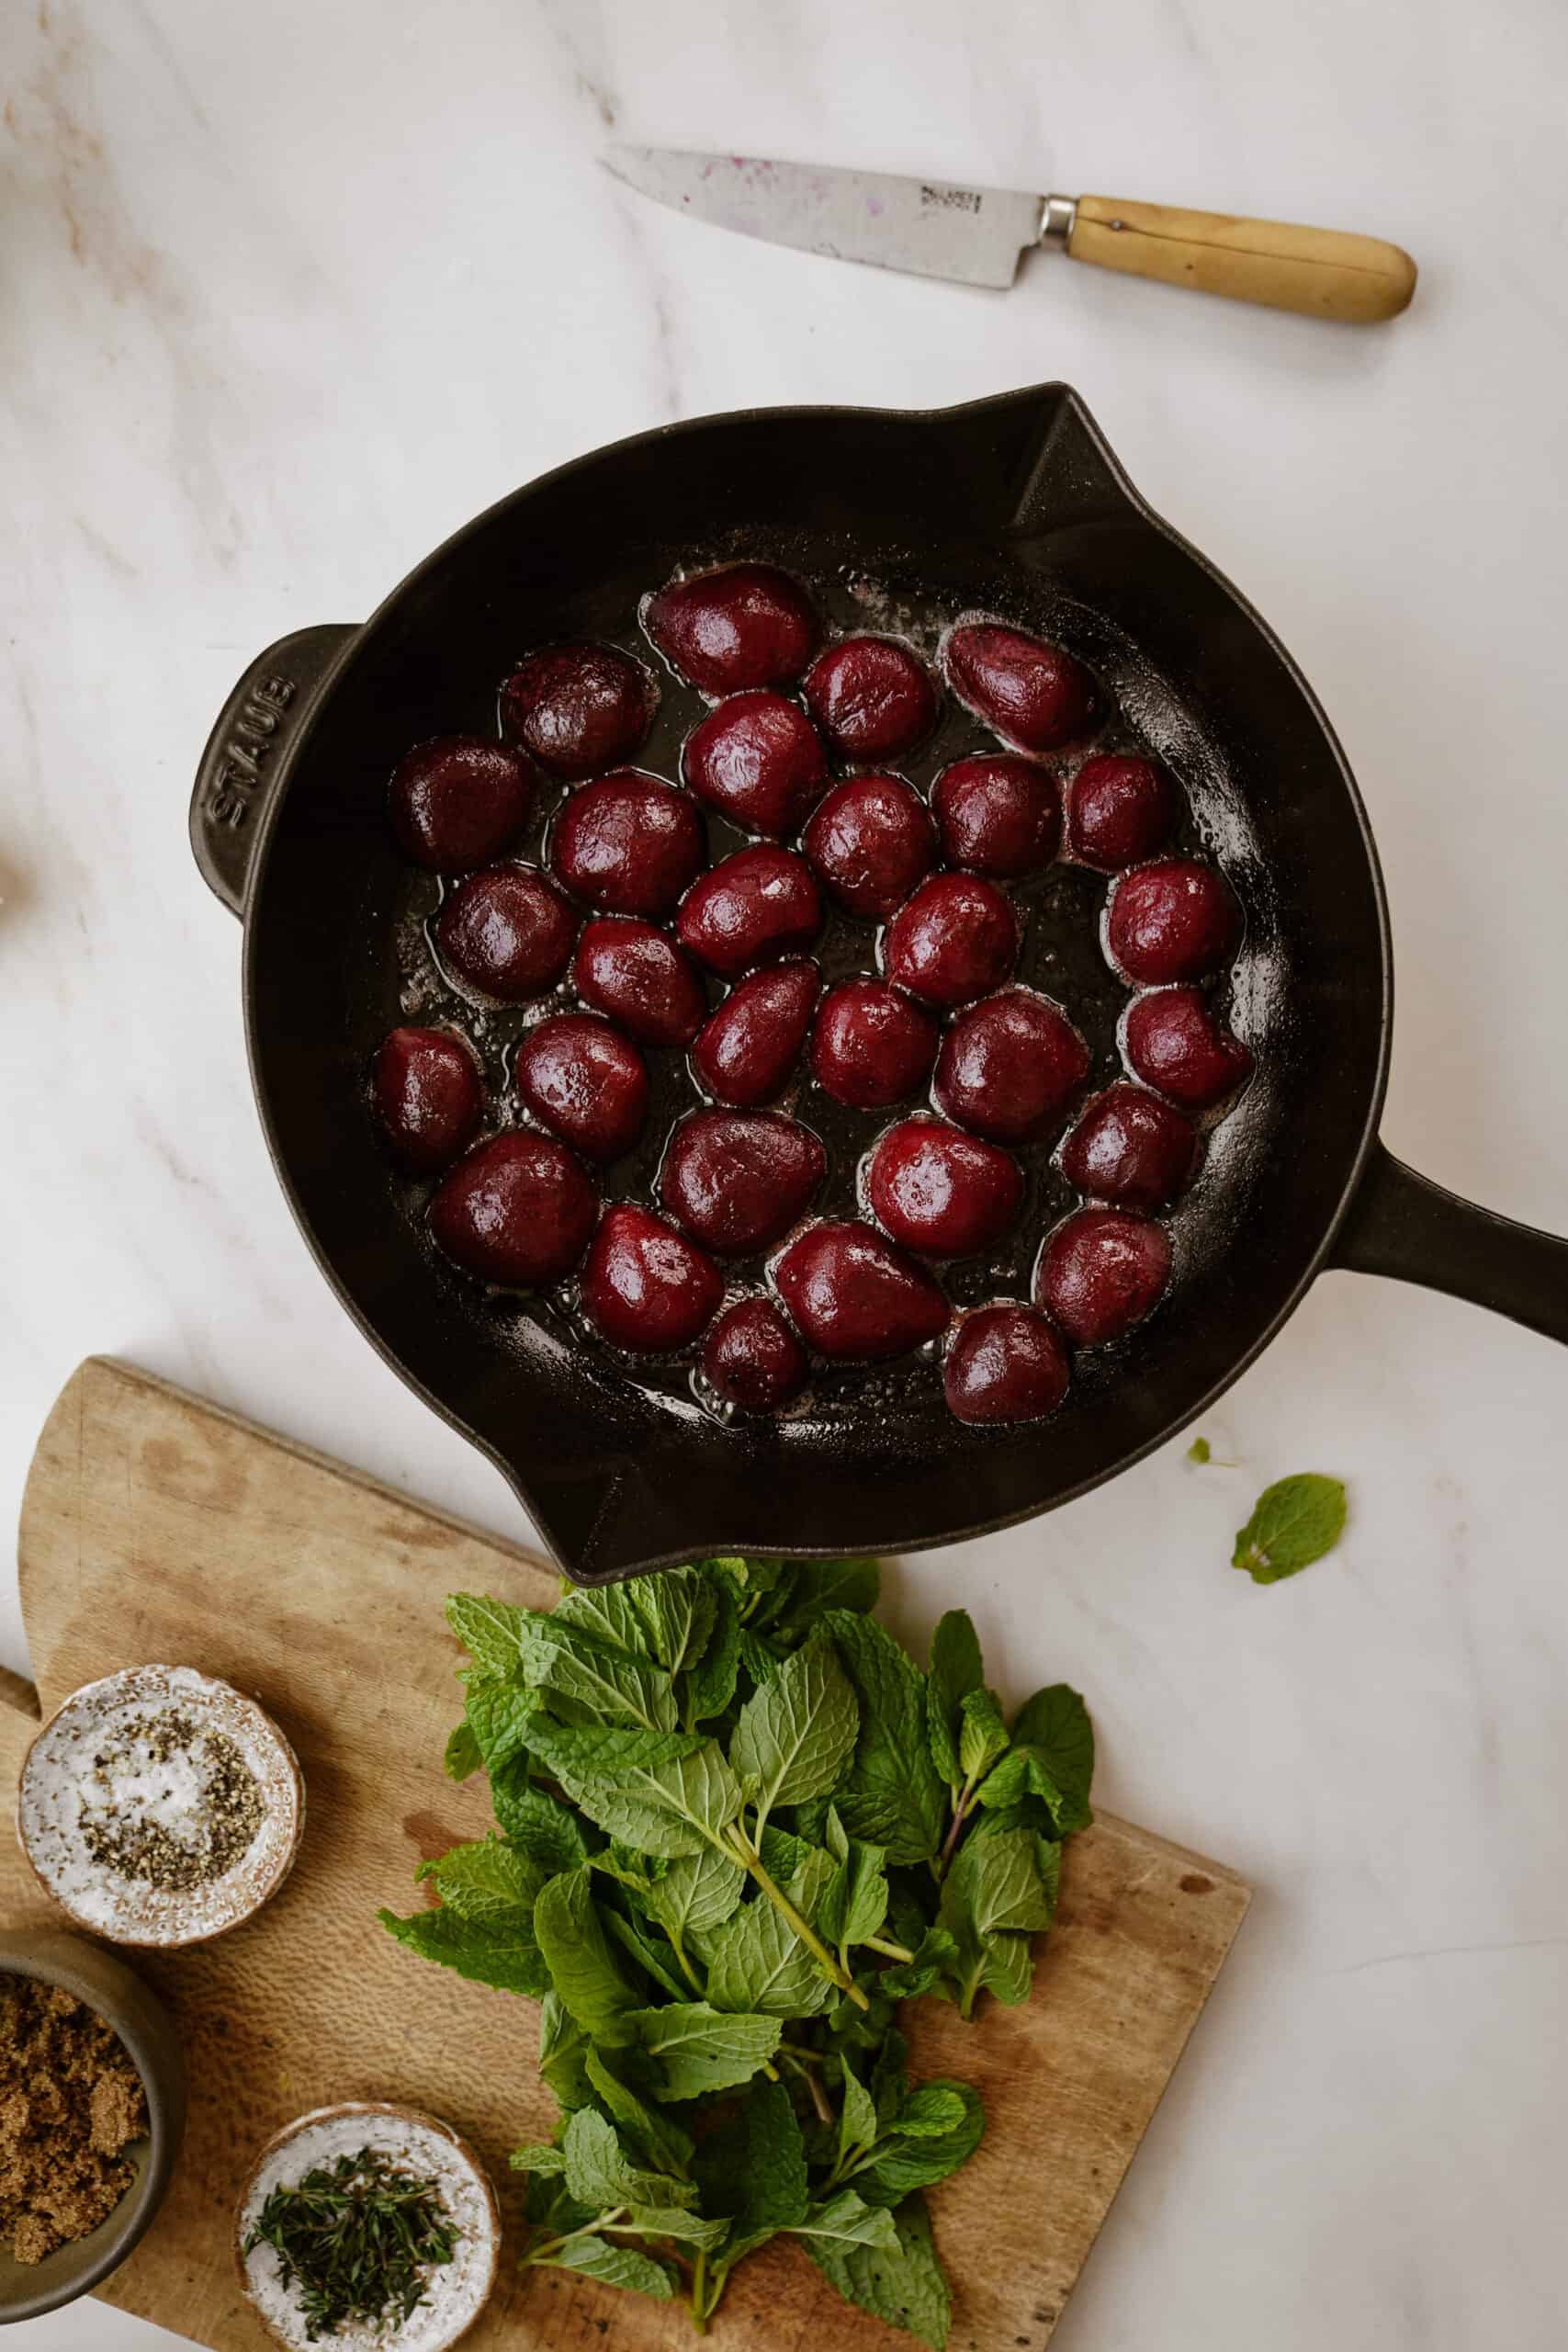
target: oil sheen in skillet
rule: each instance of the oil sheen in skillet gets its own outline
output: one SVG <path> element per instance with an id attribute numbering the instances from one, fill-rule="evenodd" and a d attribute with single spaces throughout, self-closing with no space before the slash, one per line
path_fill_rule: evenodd
<path id="1" fill-rule="evenodd" d="M 1231 1025 L 1231 972 L 1243 933 L 1235 894 L 1198 838 L 1179 780 L 1142 747 L 1107 685 L 1067 649 L 999 614 L 901 614 L 897 630 L 843 615 L 843 585 L 749 561 L 684 569 L 649 592 L 619 644 L 561 640 L 527 649 L 498 687 L 498 740 L 457 734 L 412 747 L 389 785 L 389 822 L 424 893 L 420 970 L 403 991 L 428 1013 L 385 1040 L 367 1089 L 422 1232 L 462 1281 L 515 1299 L 626 1378 L 741 1430 L 822 1408 L 876 1410 L 891 1373 L 938 1384 L 956 1419 L 980 1431 L 1056 1411 L 1089 1352 L 1122 1341 L 1158 1308 L 1171 1279 L 1171 1216 L 1254 1064 Z"/>

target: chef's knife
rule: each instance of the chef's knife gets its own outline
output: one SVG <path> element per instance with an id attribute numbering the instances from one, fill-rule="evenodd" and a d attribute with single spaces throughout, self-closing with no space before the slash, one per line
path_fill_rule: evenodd
<path id="1" fill-rule="evenodd" d="M 1318 317 L 1359 324 L 1387 320 L 1406 308 L 1416 287 L 1416 264 L 1399 246 L 1357 234 L 1094 196 L 1071 198 L 738 157 L 623 145 L 604 158 L 609 169 L 639 191 L 672 208 L 755 237 L 830 256 L 989 287 L 1011 287 L 1022 254 L 1038 245 L 1121 272 Z"/>

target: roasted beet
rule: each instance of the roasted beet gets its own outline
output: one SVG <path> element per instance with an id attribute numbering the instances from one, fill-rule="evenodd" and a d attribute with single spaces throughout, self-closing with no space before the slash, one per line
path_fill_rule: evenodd
<path id="1" fill-rule="evenodd" d="M 966 1255 L 992 1248 L 1014 1219 L 1023 1198 L 1022 1178 L 1015 1161 L 1000 1148 L 930 1117 L 919 1116 L 901 1121 L 880 1138 L 869 1158 L 865 1193 L 874 1216 L 894 1240 L 923 1254 L 943 1257 Z"/>
<path id="2" fill-rule="evenodd" d="M 978 1426 L 1036 1420 L 1054 1410 L 1066 1394 L 1071 1374 L 1066 1354 L 1046 1317 L 1025 1305 L 1005 1301 L 981 1307 L 963 1317 L 948 1348 L 942 1381 L 948 1408 L 962 1421 Z"/>
<path id="3" fill-rule="evenodd" d="M 592 1014 L 565 1014 L 544 1021 L 527 1032 L 518 1046 L 514 1065 L 519 1095 L 542 1125 L 588 1159 L 604 1163 L 630 1150 L 641 1131 L 647 1109 L 649 1087 L 646 1068 L 635 1046 L 606 1021 Z"/>
<path id="4" fill-rule="evenodd" d="M 817 615 L 804 589 L 785 572 L 761 563 L 740 563 L 672 582 L 648 601 L 644 619 L 650 638 L 676 670 L 701 692 L 715 696 L 791 682 L 804 670 L 818 639 Z"/>
<path id="5" fill-rule="evenodd" d="M 705 1338 L 701 1368 L 710 1386 L 722 1400 L 748 1412 L 772 1412 L 793 1401 L 806 1385 L 808 1360 L 778 1305 L 765 1296 L 750 1296 L 735 1301 L 719 1315 Z"/>
<path id="6" fill-rule="evenodd" d="M 756 965 L 796 955 L 813 942 L 821 924 L 820 899 L 811 873 L 797 854 L 771 844 L 759 844 L 735 853 L 705 874 L 687 893 L 680 908 L 676 928 L 682 943 L 697 959 L 723 977 L 734 978 Z"/>
<path id="7" fill-rule="evenodd" d="M 838 1102 L 857 1109 L 887 1108 L 906 1099 L 926 1078 L 936 1056 L 939 1030 L 930 1015 L 903 992 L 878 979 L 844 981 L 829 991 L 818 1014 L 812 1043 L 813 1070 L 818 1084 Z"/>
<path id="8" fill-rule="evenodd" d="M 796 833 L 829 783 L 826 756 L 820 741 L 800 707 L 776 693 L 758 690 L 730 697 L 702 721 L 688 739 L 682 754 L 685 780 L 695 796 L 748 830 L 773 837 Z"/>
<path id="9" fill-rule="evenodd" d="M 688 1346 L 709 1321 L 722 1298 L 723 1280 L 711 1258 L 675 1227 L 639 1205 L 623 1204 L 607 1209 L 595 1233 L 580 1280 L 582 1310 L 600 1335 L 615 1347 L 640 1353 L 661 1353 Z"/>
<path id="10" fill-rule="evenodd" d="M 1034 1298 L 1074 1346 L 1092 1346 L 1116 1339 L 1143 1320 L 1158 1303 L 1168 1283 L 1171 1265 L 1170 1241 L 1163 1228 L 1150 1220 L 1113 1209 L 1089 1207 L 1070 1214 L 1047 1238 L 1034 1274 Z"/>
<path id="11" fill-rule="evenodd" d="M 1095 689 L 1089 673 L 1063 649 L 1037 636 L 995 624 L 964 624 L 948 632 L 942 653 L 948 679 L 962 700 L 1001 737 L 1026 752 L 1047 752 L 1085 733 L 1095 713 Z"/>
<path id="12" fill-rule="evenodd" d="M 451 1031 L 403 1025 L 389 1033 L 377 1056 L 372 1080 L 375 1106 L 392 1149 L 405 1167 L 427 1174 L 446 1166 L 468 1145 L 479 1126 L 484 1102 L 482 1080 L 471 1049 Z"/>
<path id="13" fill-rule="evenodd" d="M 521 1002 L 551 987 L 567 968 L 577 927 L 577 915 L 548 878 L 533 867 L 506 864 L 469 875 L 457 884 L 443 905 L 434 929 L 442 956 L 465 979 L 488 995 L 503 1002 Z"/>
<path id="14" fill-rule="evenodd" d="M 715 1101 L 735 1108 L 751 1108 L 773 1099 L 787 1084 L 796 1067 L 821 982 L 815 964 L 795 961 L 750 974 L 739 981 L 704 1026 L 692 1049 L 692 1062 L 704 1089 Z"/>
<path id="15" fill-rule="evenodd" d="M 957 1013 L 943 1036 L 933 1091 L 939 1108 L 962 1125 L 998 1143 L 1017 1144 L 1043 1135 L 1060 1116 L 1089 1074 L 1091 1057 L 1083 1040 L 1055 1003 L 1028 989 L 1013 986 Z"/>
<path id="16" fill-rule="evenodd" d="M 1254 1065 L 1250 1052 L 1218 1018 L 1202 991 L 1190 986 L 1162 989 L 1136 998 L 1127 1012 L 1124 1032 L 1126 1057 L 1134 1074 L 1186 1110 L 1197 1112 L 1213 1106 L 1244 1084 Z"/>
<path id="17" fill-rule="evenodd" d="M 1008 976 L 1017 954 L 1019 933 L 1013 907 L 1001 891 L 985 878 L 943 873 L 924 882 L 894 917 L 886 932 L 884 957 L 887 977 L 928 1005 L 947 1010 L 986 994 Z"/>
<path id="18" fill-rule="evenodd" d="M 1078 770 L 1067 791 L 1067 843 L 1074 856 L 1084 865 L 1102 872 L 1113 872 L 1153 856 L 1165 844 L 1176 823 L 1179 807 L 1176 789 L 1165 769 L 1149 759 L 1135 755 L 1108 754 L 1090 759 Z"/>
<path id="19" fill-rule="evenodd" d="M 1061 796 L 1055 779 L 1040 765 L 1014 754 L 998 753 L 968 756 L 948 765 L 937 781 L 932 799 L 943 851 L 949 864 L 1001 881 L 1036 875 L 1049 865 L 1056 854 L 1062 829 Z"/>
<path id="20" fill-rule="evenodd" d="M 897 758 L 924 740 L 935 725 L 938 708 L 937 691 L 925 667 L 907 646 L 892 639 L 865 635 L 846 639 L 821 653 L 805 680 L 805 695 L 812 716 L 836 752 L 846 761 L 869 763 Z"/>
<path id="21" fill-rule="evenodd" d="M 874 919 L 890 916 L 937 862 L 937 836 L 927 807 L 906 783 L 892 775 L 872 775 L 840 784 L 824 798 L 807 827 L 802 844 L 807 857 L 840 903 L 855 913 Z"/>
<path id="22" fill-rule="evenodd" d="M 1180 1112 L 1145 1089 L 1118 1080 L 1092 1100 L 1069 1135 L 1062 1149 L 1061 1167 L 1068 1181 L 1085 1193 L 1130 1208 L 1150 1209 L 1169 1202 L 1191 1178 L 1197 1157 L 1197 1138 L 1191 1124 Z"/>
<path id="23" fill-rule="evenodd" d="M 534 792 L 534 774 L 523 753 L 511 746 L 478 737 L 457 735 L 423 742 L 405 754 L 394 771 L 389 786 L 388 814 L 400 846 L 408 858 L 432 870 L 458 874 L 482 865 L 504 852 L 516 838 L 527 818 Z"/>
<path id="24" fill-rule="evenodd" d="M 1190 859 L 1169 859 L 1140 866 L 1122 876 L 1111 889 L 1106 935 L 1112 960 L 1131 980 L 1155 985 L 1200 979 L 1229 963 L 1240 940 L 1241 912 L 1228 883 L 1215 868 Z"/>
<path id="25" fill-rule="evenodd" d="M 552 831 L 551 858 L 558 876 L 574 895 L 602 911 L 656 917 L 671 911 L 705 861 L 705 837 L 702 817 L 692 797 L 639 771 L 625 771 L 574 789 L 556 817 Z"/>
<path id="26" fill-rule="evenodd" d="M 746 1256 L 776 1243 L 806 1212 L 821 1185 L 828 1163 L 820 1139 L 795 1121 L 775 1113 L 716 1111 L 697 1112 L 678 1124 L 668 1146 L 660 1176 L 660 1196 L 665 1207 L 692 1236 L 720 1257 Z"/>
<path id="27" fill-rule="evenodd" d="M 589 641 L 550 645 L 528 656 L 502 684 L 501 698 L 503 724 L 540 765 L 557 776 L 575 781 L 635 759 L 649 732 L 659 701 L 657 685 L 643 666 L 620 650 Z"/>
<path id="28" fill-rule="evenodd" d="M 810 1347 L 833 1361 L 874 1362 L 906 1352 L 935 1339 L 946 1327 L 952 1311 L 939 1284 L 924 1268 L 863 1223 L 826 1221 L 811 1227 L 788 1244 L 774 1266 L 774 1280 L 789 1313 Z"/>
<path id="29" fill-rule="evenodd" d="M 708 1010 L 700 978 L 684 953 L 668 934 L 645 921 L 623 918 L 598 918 L 584 924 L 573 965 L 573 984 L 583 1001 L 609 1017 L 642 1044 L 668 1046 L 689 1046 L 702 1025 Z"/>
<path id="30" fill-rule="evenodd" d="M 512 1129 L 477 1146 L 446 1178 L 429 1204 L 429 1224 L 435 1241 L 464 1268 L 498 1284 L 526 1287 L 559 1280 L 578 1263 L 592 1234 L 600 1205 L 593 1184 L 572 1154 L 552 1137 Z"/>

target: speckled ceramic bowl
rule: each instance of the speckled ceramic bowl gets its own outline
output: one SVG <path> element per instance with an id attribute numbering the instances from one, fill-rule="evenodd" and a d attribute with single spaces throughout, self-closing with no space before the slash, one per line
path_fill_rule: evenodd
<path id="1" fill-rule="evenodd" d="M 137 2177 L 116 2208 L 92 2233 L 34 2265 L 23 2265 L 0 2249 L 0 2325 L 37 2317 L 85 2295 L 118 2267 L 148 2228 L 164 2196 L 183 2136 L 186 2108 L 186 2072 L 182 2051 L 174 2025 L 160 2003 L 125 1963 L 99 1947 L 51 1928 L 0 1934 L 0 1973 L 28 1977 L 61 1987 L 90 2007 L 116 2031 L 137 2069 L 146 2095 L 150 2133 L 128 2151 Z"/>
<path id="2" fill-rule="evenodd" d="M 249 1918 L 277 1890 L 294 1863 L 304 1825 L 304 1787 L 299 1766 L 288 1740 L 263 1709 L 228 1683 L 188 1668 L 151 1665 L 127 1668 L 84 1687 L 71 1696 L 37 1733 L 25 1758 L 17 1800 L 17 1832 L 27 1858 L 44 1889 L 82 1928 L 119 1944 L 168 1950 L 204 1941 Z M 81 1833 L 84 1792 L 100 1746 L 156 1710 L 172 1707 L 190 1716 L 199 1731 L 222 1734 L 235 1745 L 260 1788 L 263 1821 L 242 1858 L 221 1876 L 192 1888 L 168 1892 L 117 1874 L 91 1858 Z"/>

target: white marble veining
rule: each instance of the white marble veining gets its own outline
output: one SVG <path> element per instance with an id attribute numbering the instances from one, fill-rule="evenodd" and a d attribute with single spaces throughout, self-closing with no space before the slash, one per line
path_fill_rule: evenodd
<path id="1" fill-rule="evenodd" d="M 0 1498 L 14 1516 L 35 1430 L 79 1357 L 116 1351 L 499 1529 L 516 1525 L 500 1480 L 401 1389 L 329 1300 L 271 1178 L 243 1068 L 236 929 L 197 880 L 184 839 L 191 763 L 242 662 L 289 628 L 362 615 L 429 545 L 520 480 L 604 439 L 671 417 L 775 400 L 937 404 L 1058 375 L 1081 388 L 1141 488 L 1258 602 L 1323 694 L 1365 788 L 1389 876 L 1401 987 L 1389 1140 L 1428 1173 L 1515 1215 L 1568 1230 L 1562 638 L 1568 587 L 1568 18 L 1554 0 L 1330 0 L 1291 12 L 1244 0 L 17 0 L 0 15 L 0 472 L 6 500 L 0 872 L 5 1136 Z M 1562 1813 L 1568 1736 L 1562 1483 L 1568 1352 L 1435 1295 L 1330 1275 L 1208 1429 L 1235 1467 L 1194 1471 L 1175 1449 L 1059 1516 L 901 1570 L 897 1607 L 911 1627 L 966 1599 L 1013 1694 L 1060 1672 L 1089 1692 L 1102 1735 L 1104 1802 L 1240 1866 L 1258 1888 L 1254 1915 L 1057 2335 L 1063 2352 L 1559 2351 L 1564 2334 L 1557 2226 L 1568 2162 L 1568 1888 Z M 1337 331 L 1041 261 L 1009 297 L 887 277 L 734 240 L 648 208 L 595 167 L 610 135 L 1223 206 L 1367 229 L 1408 244 L 1423 265 L 1416 310 L 1387 330 Z M 1341 1553 L 1292 1585 L 1258 1591 L 1227 1568 L 1230 1535 L 1265 1479 L 1306 1465 L 1347 1476 L 1355 1514 Z M 17 2331 L 18 2352 L 136 2352 L 172 2340 L 91 2304 Z M 0 1653 L 25 1656 L 7 1577 Z"/>

